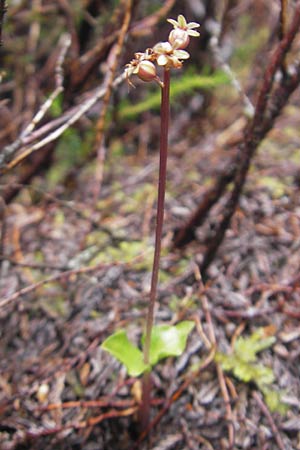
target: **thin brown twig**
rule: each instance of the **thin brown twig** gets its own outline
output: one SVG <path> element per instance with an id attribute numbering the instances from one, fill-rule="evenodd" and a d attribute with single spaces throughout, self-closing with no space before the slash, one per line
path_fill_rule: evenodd
<path id="1" fill-rule="evenodd" d="M 196 273 L 196 278 L 199 284 L 199 296 L 201 300 L 202 306 L 205 315 L 207 326 L 208 324 L 209 339 L 204 335 L 203 329 L 201 323 L 199 319 L 196 320 L 196 325 L 199 332 L 203 339 L 206 346 L 210 345 L 211 348 L 216 349 L 217 347 L 217 343 L 213 325 L 212 319 L 209 308 L 207 297 L 205 294 L 205 286 L 203 283 L 201 273 L 197 264 L 195 269 Z M 233 415 L 230 400 L 229 394 L 227 388 L 223 371 L 220 364 L 216 364 L 219 383 L 220 387 L 223 397 L 225 405 L 226 411 L 226 417 L 228 421 L 228 433 L 229 449 L 233 449 L 235 442 L 235 432 L 233 420 Z"/>
<path id="2" fill-rule="evenodd" d="M 286 55 L 289 51 L 296 36 L 299 31 L 300 23 L 300 5 L 295 10 L 294 17 L 289 29 L 271 57 L 270 61 L 265 72 L 264 77 L 255 108 L 255 114 L 252 123 L 251 123 L 248 131 L 248 135 L 252 133 L 255 134 L 260 128 L 263 121 L 266 109 L 269 103 L 269 95 L 273 85 L 275 74 L 278 69 L 282 64 Z"/>
<path id="3" fill-rule="evenodd" d="M 215 355 L 215 349 L 216 348 L 212 347 L 210 352 L 199 368 L 192 372 L 185 380 L 172 396 L 168 399 L 166 401 L 164 406 L 154 418 L 150 423 L 148 427 L 140 434 L 134 447 L 134 449 L 138 449 L 140 444 L 149 434 L 152 429 L 159 423 L 162 418 L 170 408 L 173 403 L 177 401 L 190 384 L 192 384 L 195 379 L 213 362 Z"/>
<path id="4" fill-rule="evenodd" d="M 6 297 L 0 301 L 0 309 L 6 306 L 10 303 L 16 300 L 20 297 L 30 293 L 38 289 L 42 286 L 46 284 L 55 282 L 64 278 L 69 278 L 74 275 L 84 274 L 118 265 L 126 265 L 123 263 L 116 262 L 108 264 L 101 263 L 91 267 L 83 267 L 76 269 L 68 270 L 51 276 L 45 279 L 27 286 L 12 294 Z"/>
<path id="5" fill-rule="evenodd" d="M 113 88 L 113 83 L 116 71 L 119 63 L 119 59 L 124 43 L 130 23 L 132 11 L 132 0 L 127 0 L 125 3 L 125 12 L 123 22 L 117 42 L 111 51 L 108 60 L 109 67 L 105 82 L 105 87 L 106 91 L 103 99 L 102 108 L 96 126 L 95 148 L 97 153 L 97 159 L 94 188 L 94 200 L 96 201 L 99 196 L 103 178 L 103 168 L 105 157 L 104 131 L 105 127 L 105 120 Z"/>
<path id="6" fill-rule="evenodd" d="M 75 19 L 74 8 L 69 4 L 68 0 L 57 0 L 60 9 L 63 11 L 68 31 L 71 37 L 71 47 L 72 57 L 78 57 L 79 55 L 79 45 Z"/>
<path id="7" fill-rule="evenodd" d="M 44 125 L 39 129 L 29 134 L 20 141 L 20 137 L 15 141 L 2 149 L 0 157 L 0 168 L 3 173 L 13 168 L 33 153 L 59 138 L 63 133 L 67 129 L 77 121 L 96 103 L 105 95 L 106 89 L 101 87 L 91 92 L 88 99 L 78 106 L 72 107 L 60 117 L 49 122 Z M 116 30 L 105 38 L 105 47 L 102 41 L 95 48 L 92 54 L 86 54 L 81 57 L 79 63 L 79 70 L 74 71 L 80 75 L 80 81 L 71 81 L 71 84 L 80 84 L 88 75 L 92 71 L 91 64 L 95 66 L 95 54 L 99 60 L 99 54 L 103 55 L 106 49 L 115 42 L 119 32 Z M 147 22 L 144 18 L 129 29 L 129 35 L 136 36 L 141 34 L 141 30 L 148 34 L 152 31 L 150 26 L 154 25 L 163 17 L 167 14 L 175 2 L 175 0 L 167 0 L 163 6 L 151 16 L 147 17 Z M 113 85 L 114 88 L 120 84 L 125 79 L 125 75 L 123 74 L 114 80 Z M 20 155 L 12 161 L 10 159 L 18 150 Z"/>
<path id="8" fill-rule="evenodd" d="M 0 0 L 0 46 L 2 46 L 2 32 L 4 17 L 7 9 L 6 2 L 5 0 Z M 1 73 L 0 75 L 0 82 L 1 80 Z"/>
<path id="9" fill-rule="evenodd" d="M 154 13 L 153 14 L 148 16 L 137 23 L 134 24 L 130 30 L 130 32 L 133 37 L 142 35 L 149 34 L 149 30 L 151 32 L 152 27 L 156 25 L 161 19 L 165 17 L 174 5 L 175 4 L 175 0 L 166 0 L 162 7 Z"/>
<path id="10" fill-rule="evenodd" d="M 294 68 L 294 74 L 283 77 L 277 89 L 272 90 L 276 71 L 282 66 L 285 56 L 290 49 L 293 42 L 299 30 L 300 24 L 300 4 L 296 9 L 292 23 L 284 38 L 279 44 L 274 52 L 266 69 L 256 105 L 254 118 L 249 123 L 244 132 L 244 139 L 239 148 L 238 157 L 240 160 L 239 167 L 236 173 L 234 183 L 234 187 L 224 209 L 223 217 L 213 237 L 209 240 L 206 252 L 201 267 L 202 274 L 205 274 L 217 251 L 223 240 L 226 230 L 227 230 L 244 186 L 252 158 L 259 145 L 274 124 L 275 119 L 278 117 L 293 91 L 298 87 L 300 80 L 300 65 Z"/>
<path id="11" fill-rule="evenodd" d="M 6 206 L 5 202 L 1 196 L 0 197 L 0 234 L 1 232 L 0 241 L 0 255 L 4 253 L 4 248 L 6 231 L 7 227 L 6 216 Z"/>
<path id="12" fill-rule="evenodd" d="M 280 21 L 279 26 L 280 24 L 279 31 L 279 39 L 282 40 L 285 34 L 287 27 L 287 13 L 288 1 L 286 0 L 280 0 Z"/>
<path id="13" fill-rule="evenodd" d="M 0 158 L 0 167 L 10 156 L 14 155 L 17 150 L 24 142 L 27 136 L 30 135 L 37 125 L 42 119 L 53 103 L 54 101 L 63 90 L 63 71 L 62 67 L 68 48 L 70 44 L 70 38 L 68 34 L 61 35 L 61 37 L 59 45 L 61 49 L 58 57 L 55 69 L 55 76 L 56 88 L 50 95 L 34 116 L 30 122 L 21 133 L 18 139 L 10 145 L 5 147 L 2 151 Z M 19 163 L 20 156 L 8 163 L 8 167 L 13 167 Z"/>
<path id="14" fill-rule="evenodd" d="M 98 230 L 100 229 L 109 236 L 112 241 L 116 243 L 126 240 L 126 236 L 121 238 L 114 235 L 110 228 L 104 225 L 100 225 L 98 220 L 93 217 L 93 210 L 88 210 L 86 205 L 82 205 L 78 203 L 74 204 L 74 202 L 64 200 L 57 197 L 55 195 L 45 191 L 42 189 L 32 185 L 28 185 L 20 183 L 10 183 L 9 186 L 11 188 L 15 188 L 19 189 L 25 188 L 29 190 L 37 193 L 43 196 L 54 203 L 68 209 L 74 213 L 79 217 L 89 223 L 91 227 L 93 227 Z M 2 255 L 2 259 L 8 259 L 12 264 L 19 265 L 16 261 L 3 254 Z M 57 270 L 68 270 L 68 267 L 59 266 L 55 266 Z M 45 264 L 45 268 L 54 268 L 54 266 L 50 266 L 47 264 Z M 37 267 L 43 268 L 43 264 L 38 264 Z M 29 263 L 29 265 L 36 264 L 34 263 Z M 129 236 L 127 240 L 130 240 Z M 2 187 L 0 184 L 0 189 Z"/>
<path id="15" fill-rule="evenodd" d="M 21 267 L 34 269 L 43 270 L 52 270 L 65 271 L 69 269 L 67 266 L 60 266 L 44 263 L 24 262 L 17 261 L 16 259 L 10 257 L 3 254 L 3 249 L 0 253 L 0 261 L 7 261 L 12 265 L 17 267 Z M 2 228 L 3 230 L 3 225 Z"/>
<path id="16" fill-rule="evenodd" d="M 219 67 L 227 74 L 231 84 L 236 91 L 242 102 L 243 106 L 243 111 L 247 118 L 252 118 L 254 115 L 254 106 L 242 87 L 242 86 L 236 75 L 230 66 L 224 58 L 222 50 L 220 47 L 220 36 L 222 31 L 220 26 L 216 21 L 215 23 L 211 22 L 210 27 L 210 31 L 212 35 L 210 39 L 209 44 L 211 50 L 214 58 Z"/>
<path id="17" fill-rule="evenodd" d="M 277 444 L 279 449 L 281 450 L 285 450 L 285 445 L 282 439 L 279 431 L 277 427 L 269 410 L 263 401 L 260 394 L 256 391 L 255 390 L 252 394 L 262 412 L 265 416 L 269 423 L 275 438 Z"/>
<path id="18" fill-rule="evenodd" d="M 86 408 L 105 408 L 110 407 L 119 408 L 130 407 L 135 406 L 135 400 L 120 400 L 104 399 L 99 400 L 88 400 L 72 401 L 55 403 L 51 403 L 47 405 L 35 408 L 36 411 L 52 411 L 58 409 Z"/>
<path id="19" fill-rule="evenodd" d="M 47 436 L 60 433 L 60 432 L 72 429 L 75 430 L 92 427 L 99 424 L 105 420 L 115 418 L 121 417 L 125 417 L 136 414 L 137 407 L 131 407 L 124 410 L 116 410 L 114 409 L 105 413 L 99 415 L 80 422 L 67 424 L 60 426 L 56 426 L 52 428 L 44 429 L 36 431 L 28 431 L 26 434 L 26 438 L 35 439 L 43 436 Z"/>
<path id="20" fill-rule="evenodd" d="M 68 120 L 50 134 L 41 140 L 31 146 L 24 149 L 14 160 L 7 164 L 6 169 L 7 170 L 11 169 L 16 166 L 26 158 L 33 153 L 43 147 L 59 138 L 62 134 L 76 122 L 98 101 L 102 98 L 106 90 L 102 86 L 98 88 L 93 97 L 91 97 L 80 105 L 75 111 L 73 115 L 69 114 L 68 116 Z M 123 73 L 115 79 L 113 85 L 115 87 L 125 80 L 126 77 L 124 73 Z"/>
<path id="21" fill-rule="evenodd" d="M 226 417 L 228 424 L 227 423 L 228 433 L 228 446 L 229 444 L 228 450 L 230 450 L 234 449 L 235 441 L 235 430 L 234 425 L 233 414 L 231 406 L 230 398 L 226 384 L 224 374 L 222 368 L 220 364 L 216 364 L 219 384 L 225 405 L 226 413 Z"/>
<path id="22" fill-rule="evenodd" d="M 201 203 L 189 219 L 179 230 L 175 232 L 173 246 L 177 248 L 180 248 L 186 245 L 196 238 L 195 233 L 196 229 L 202 225 L 212 207 L 219 201 L 220 197 L 226 190 L 226 186 L 233 180 L 235 173 L 236 166 L 232 161 L 228 166 L 224 173 L 217 178 L 216 183 L 213 187 L 207 189 L 203 196 Z"/>
<path id="23" fill-rule="evenodd" d="M 299 84 L 297 77 L 297 67 L 295 75 L 283 77 L 280 86 L 270 95 L 272 89 L 276 71 L 280 68 L 284 60 L 285 56 L 290 49 L 293 41 L 299 29 L 300 23 L 300 7 L 297 6 L 293 20 L 283 39 L 279 44 L 273 54 L 267 67 L 257 101 L 253 120 L 249 121 L 244 133 L 244 139 L 239 144 L 239 148 L 234 161 L 231 161 L 223 175 L 219 177 L 216 186 L 207 192 L 199 208 L 193 213 L 188 221 L 179 231 L 175 233 L 174 246 L 179 247 L 183 246 L 195 239 L 195 229 L 202 224 L 206 218 L 210 209 L 226 191 L 227 184 L 234 179 L 234 188 L 224 209 L 224 215 L 212 239 L 209 240 L 203 262 L 201 266 L 201 270 L 204 275 L 223 239 L 225 232 L 228 227 L 246 178 L 251 159 L 256 149 L 265 136 L 272 127 L 276 118 L 281 112 L 289 97 Z"/>

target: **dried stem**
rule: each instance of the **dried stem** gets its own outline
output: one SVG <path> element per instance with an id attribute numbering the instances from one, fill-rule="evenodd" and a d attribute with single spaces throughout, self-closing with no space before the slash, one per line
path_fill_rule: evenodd
<path id="1" fill-rule="evenodd" d="M 19 138 L 10 145 L 4 148 L 0 157 L 0 165 L 2 165 L 7 159 L 9 157 L 15 153 L 20 145 L 22 145 L 26 138 L 28 136 L 32 133 L 37 125 L 43 118 L 49 109 L 52 105 L 54 101 L 58 96 L 64 90 L 63 85 L 64 78 L 63 73 L 63 68 L 62 68 L 66 55 L 68 49 L 71 43 L 70 34 L 62 34 L 59 45 L 60 47 L 60 53 L 59 53 L 55 69 L 55 81 L 56 85 L 55 89 L 44 103 L 40 108 L 31 121 L 20 134 Z M 31 148 L 18 156 L 7 166 L 8 168 L 13 167 L 26 156 L 35 150 Z"/>
<path id="2" fill-rule="evenodd" d="M 244 141 L 239 147 L 238 155 L 241 159 L 234 181 L 234 187 L 226 204 L 225 212 L 216 232 L 212 239 L 208 242 L 208 247 L 201 266 L 201 271 L 203 275 L 212 261 L 223 239 L 232 217 L 234 213 L 241 193 L 245 183 L 252 158 L 258 146 L 273 126 L 275 120 L 279 115 L 287 102 L 290 96 L 299 85 L 300 79 L 300 65 L 294 66 L 294 75 L 287 75 L 282 79 L 278 87 L 274 89 L 271 95 L 276 70 L 281 67 L 286 54 L 289 50 L 296 35 L 299 29 L 300 21 L 300 6 L 296 10 L 290 29 L 275 51 L 266 70 L 263 82 L 259 94 L 256 106 L 255 115 L 253 119 L 249 124 L 244 133 Z"/>
<path id="3" fill-rule="evenodd" d="M 105 120 L 113 89 L 113 84 L 115 75 L 118 65 L 120 56 L 128 30 L 130 22 L 132 10 L 132 0 L 127 0 L 125 7 L 125 15 L 117 43 L 111 50 L 109 58 L 109 66 L 105 81 L 106 92 L 103 98 L 103 102 L 102 107 L 96 126 L 95 148 L 97 155 L 97 160 L 95 178 L 93 193 L 94 195 L 95 202 L 99 196 L 103 177 L 103 168 L 105 157 L 105 147 L 104 140 Z"/>
<path id="4" fill-rule="evenodd" d="M 0 47 L 2 44 L 2 29 L 4 17 L 7 8 L 6 3 L 6 1 L 4 0 L 0 0 Z"/>
<path id="5" fill-rule="evenodd" d="M 281 0 L 280 19 L 279 40 L 280 39 L 281 41 L 284 37 L 286 31 L 287 25 L 287 10 L 288 4 L 287 0 Z"/>
<path id="6" fill-rule="evenodd" d="M 219 201 L 219 196 L 223 194 L 228 183 L 233 180 L 234 186 L 224 209 L 224 213 L 215 233 L 207 244 L 207 248 L 201 268 L 201 274 L 205 275 L 206 270 L 214 258 L 217 251 L 222 242 L 233 215 L 247 176 L 248 170 L 254 153 L 259 145 L 274 125 L 274 121 L 282 111 L 290 96 L 300 83 L 300 66 L 298 62 L 294 69 L 293 74 L 286 74 L 274 89 L 275 72 L 281 68 L 296 36 L 299 31 L 300 19 L 300 6 L 295 9 L 294 16 L 289 28 L 285 32 L 284 36 L 271 57 L 264 74 L 264 78 L 258 95 L 253 120 L 249 119 L 244 131 L 243 139 L 238 145 L 236 156 L 219 179 L 215 187 L 208 191 L 198 209 L 193 213 L 188 221 L 175 235 L 174 246 L 180 247 L 195 239 L 195 229 L 202 224 L 212 206 Z"/>
<path id="7" fill-rule="evenodd" d="M 267 419 L 269 423 L 274 436 L 275 441 L 278 446 L 278 449 L 283 450 L 286 448 L 279 431 L 277 427 L 269 410 L 263 401 L 259 393 L 255 391 L 254 390 L 253 395 L 253 396 L 262 412 L 265 416 Z"/>

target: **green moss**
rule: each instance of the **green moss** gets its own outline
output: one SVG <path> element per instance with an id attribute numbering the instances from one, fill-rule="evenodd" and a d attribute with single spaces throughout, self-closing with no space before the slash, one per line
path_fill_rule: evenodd
<path id="1" fill-rule="evenodd" d="M 87 133 L 82 137 L 76 128 L 68 128 L 61 137 L 56 147 L 54 157 L 55 163 L 47 173 L 47 180 L 50 185 L 50 187 L 55 186 L 62 181 L 70 169 L 75 166 L 84 161 L 91 151 L 92 133 Z"/>
<path id="2" fill-rule="evenodd" d="M 264 27 L 256 28 L 255 33 L 249 32 L 249 31 L 253 26 L 251 23 L 251 18 L 245 15 L 241 17 L 240 26 L 240 41 L 242 44 L 238 46 L 234 54 L 233 63 L 240 67 L 247 68 L 261 47 L 263 43 L 267 41 L 270 31 L 268 27 Z"/>
<path id="3" fill-rule="evenodd" d="M 190 95 L 195 91 L 201 89 L 209 90 L 221 85 L 228 83 L 228 78 L 223 72 L 219 71 L 211 75 L 199 75 L 194 73 L 190 70 L 185 72 L 181 77 L 175 78 L 172 81 L 170 91 L 170 102 L 172 106 L 181 95 Z M 155 90 L 150 91 L 141 102 L 135 104 L 131 104 L 127 101 L 123 101 L 120 106 L 119 113 L 119 117 L 122 119 L 133 119 L 143 112 L 151 110 L 159 110 L 160 106 L 160 91 L 155 85 Z"/>
<path id="4" fill-rule="evenodd" d="M 134 267 L 138 270 L 150 270 L 152 265 L 153 251 L 145 241 L 123 241 L 117 246 L 107 246 L 104 251 L 98 253 L 96 257 L 91 260 L 90 265 L 93 265 L 101 263 L 119 262 L 122 263 L 132 263 Z"/>
<path id="5" fill-rule="evenodd" d="M 276 199 L 280 198 L 285 195 L 288 194 L 289 189 L 289 185 L 292 185 L 292 181 L 291 177 L 285 177 L 285 179 L 279 179 L 278 177 L 268 176 L 263 176 L 258 178 L 257 182 L 258 186 L 263 187 L 268 189 L 274 199 Z"/>
<path id="6" fill-rule="evenodd" d="M 271 368 L 265 366 L 257 361 L 257 354 L 262 351 L 272 346 L 277 339 L 273 336 L 268 336 L 262 327 L 248 337 L 239 337 L 235 343 L 233 353 L 227 354 L 221 352 L 217 352 L 215 358 L 218 363 L 222 366 L 223 370 L 232 372 L 240 381 L 247 383 L 251 382 L 255 383 L 264 395 L 267 404 L 271 411 L 276 411 L 282 413 L 286 412 L 287 406 L 283 403 L 282 398 L 283 393 L 271 387 L 275 381 L 275 377 Z"/>
<path id="7" fill-rule="evenodd" d="M 50 112 L 51 114 L 54 118 L 58 117 L 62 114 L 63 108 L 62 106 L 63 96 L 64 95 L 60 94 L 54 100 L 50 108 Z"/>
<path id="8" fill-rule="evenodd" d="M 123 197 L 123 203 L 121 207 L 121 212 L 126 213 L 133 213 L 137 211 L 141 212 L 141 208 L 145 208 L 145 202 L 150 197 L 148 196 L 153 196 L 156 192 L 157 188 L 154 184 L 146 183 L 137 188 L 134 193 Z"/>
<path id="9" fill-rule="evenodd" d="M 294 151 L 290 158 L 290 161 L 297 165 L 300 165 L 300 149 L 298 149 Z"/>
<path id="10" fill-rule="evenodd" d="M 43 290 L 44 292 L 40 300 L 40 305 L 43 310 L 46 311 L 49 316 L 56 319 L 59 318 L 66 317 L 69 313 L 69 309 L 68 305 L 65 300 L 65 298 L 62 294 L 54 295 L 56 296 L 51 295 L 51 291 L 50 293 L 50 297 L 51 297 L 49 300 L 49 294 L 46 290 L 51 289 L 52 292 L 53 287 L 45 288 Z"/>

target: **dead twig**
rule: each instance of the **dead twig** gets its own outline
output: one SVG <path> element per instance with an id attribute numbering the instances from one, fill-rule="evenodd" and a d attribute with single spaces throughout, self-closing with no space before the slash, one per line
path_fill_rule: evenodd
<path id="1" fill-rule="evenodd" d="M 227 74 L 231 84 L 236 91 L 242 102 L 244 106 L 244 114 L 249 118 L 253 117 L 255 112 L 254 107 L 252 103 L 242 87 L 236 75 L 233 71 L 230 66 L 225 60 L 223 56 L 219 41 L 221 32 L 221 27 L 217 21 L 211 21 L 209 25 L 209 30 L 212 35 L 209 42 L 209 46 L 216 62 L 219 67 Z"/>
<path id="2" fill-rule="evenodd" d="M 225 405 L 226 413 L 226 418 L 228 422 L 227 426 L 228 430 L 228 446 L 229 444 L 228 450 L 233 449 L 234 449 L 235 441 L 235 433 L 233 413 L 232 411 L 230 398 L 226 384 L 226 383 L 223 371 L 220 364 L 216 364 L 217 369 L 218 379 L 221 391 Z"/>
<path id="3" fill-rule="evenodd" d="M 2 31 L 4 18 L 7 8 L 6 4 L 6 0 L 0 0 L 0 46 L 4 45 L 3 44 L 2 39 Z M 1 82 L 1 78 L 0 79 Z M 1 74 L 0 76 L 1 77 Z"/>
<path id="4" fill-rule="evenodd" d="M 47 436 L 60 433 L 60 432 L 71 429 L 76 430 L 92 427 L 99 424 L 105 420 L 115 418 L 122 417 L 126 417 L 135 414 L 137 410 L 137 406 L 131 407 L 124 410 L 117 410 L 113 409 L 107 412 L 80 422 L 74 423 L 70 423 L 62 426 L 58 426 L 51 428 L 34 431 L 29 431 L 25 434 L 25 438 L 30 439 L 36 439 L 43 436 Z"/>
<path id="5" fill-rule="evenodd" d="M 229 182 L 234 182 L 234 187 L 224 207 L 224 214 L 214 234 L 207 242 L 207 248 L 201 266 L 201 272 L 204 276 L 222 242 L 233 215 L 246 179 L 251 160 L 257 148 L 274 125 L 275 119 L 279 116 L 292 93 L 300 83 L 300 68 L 298 63 L 293 69 L 293 74 L 283 74 L 282 78 L 277 87 L 273 89 L 274 80 L 276 71 L 281 68 L 286 55 L 289 51 L 294 40 L 299 30 L 300 22 L 300 9 L 299 4 L 295 11 L 292 23 L 274 52 L 266 69 L 264 77 L 258 96 L 253 119 L 248 121 L 234 158 L 228 165 L 223 174 L 219 176 L 215 186 L 207 191 L 200 205 L 191 216 L 185 225 L 175 232 L 174 247 L 182 247 L 195 239 L 196 228 L 202 225 L 213 205 L 217 203 L 223 195 L 227 192 L 226 188 Z M 213 48 L 218 49 L 218 41 L 213 42 Z"/>
<path id="6" fill-rule="evenodd" d="M 69 46 L 71 42 L 70 37 L 67 33 L 61 37 L 59 46 L 62 47 L 58 57 L 56 66 L 55 71 L 55 77 L 56 87 L 49 97 L 41 107 L 31 121 L 25 128 L 21 133 L 18 139 L 10 145 L 5 147 L 0 155 L 0 167 L 10 158 L 15 154 L 18 149 L 24 142 L 27 136 L 30 135 L 37 125 L 42 119 L 53 103 L 53 102 L 57 97 L 63 90 L 63 71 L 62 66 Z M 10 162 L 7 167 L 13 167 L 18 164 L 19 160 L 23 160 L 22 155 L 20 155 L 15 159 Z"/>
<path id="7" fill-rule="evenodd" d="M 223 371 L 220 364 L 216 364 L 217 371 L 220 388 L 224 400 L 226 411 L 226 416 L 228 423 L 228 433 L 229 449 L 233 449 L 235 444 L 235 433 L 233 415 L 229 394 L 227 388 Z M 205 294 L 205 286 L 203 283 L 201 273 L 197 266 L 196 278 L 199 284 L 199 294 L 208 327 L 209 335 L 209 340 L 205 339 L 206 346 L 210 343 L 211 348 L 216 349 L 217 343 L 213 324 L 212 319 L 209 308 L 207 297 Z M 202 330 L 202 326 L 199 328 L 200 321 L 198 321 L 198 329 Z"/>
<path id="8" fill-rule="evenodd" d="M 2 308 L 21 297 L 34 291 L 38 289 L 42 286 L 46 284 L 55 282 L 62 279 L 67 279 L 73 276 L 73 275 L 77 275 L 89 273 L 111 267 L 117 265 L 122 265 L 122 263 L 113 263 L 107 264 L 101 263 L 91 267 L 82 267 L 78 269 L 74 269 L 62 272 L 58 274 L 53 275 L 45 279 L 27 286 L 23 288 L 11 295 L 5 298 L 0 301 L 0 308 Z"/>
<path id="9" fill-rule="evenodd" d="M 161 19 L 165 17 L 174 5 L 176 0 L 166 0 L 162 7 L 152 14 L 141 20 L 133 25 L 130 30 L 130 34 L 134 37 L 143 35 L 147 35 L 151 33 L 152 29 Z"/>
<path id="10" fill-rule="evenodd" d="M 113 82 L 119 62 L 119 58 L 122 50 L 129 26 L 132 12 L 132 0 L 127 0 L 125 3 L 125 12 L 123 22 L 116 45 L 111 50 L 108 60 L 108 72 L 104 83 L 106 90 L 103 100 L 102 107 L 96 126 L 95 148 L 97 155 L 97 161 L 94 188 L 94 201 L 96 202 L 99 196 L 103 178 L 103 168 L 105 157 L 105 148 L 104 139 L 105 119 L 109 103 L 113 89 Z"/>
<path id="11" fill-rule="evenodd" d="M 239 147 L 238 156 L 240 160 L 234 181 L 234 187 L 230 196 L 224 208 L 224 212 L 223 217 L 213 237 L 209 240 L 206 252 L 201 267 L 201 272 L 204 274 L 212 261 L 217 251 L 223 240 L 226 231 L 233 215 L 245 182 L 252 158 L 258 146 L 273 126 L 275 120 L 279 115 L 286 104 L 290 96 L 298 86 L 300 82 L 300 65 L 298 64 L 294 69 L 294 74 L 283 77 L 277 88 L 271 93 L 274 81 L 275 73 L 281 66 L 287 53 L 290 49 L 293 42 L 299 30 L 300 24 L 300 6 L 297 6 L 294 17 L 290 27 L 283 40 L 282 40 L 273 54 L 266 70 L 256 105 L 254 118 L 249 123 L 244 132 L 244 139 L 242 143 Z"/>
<path id="12" fill-rule="evenodd" d="M 86 408 L 106 408 L 110 407 L 119 408 L 126 408 L 131 407 L 135 405 L 135 400 L 121 400 L 103 399 L 98 400 L 87 400 L 73 401 L 54 403 L 49 404 L 45 406 L 41 406 L 34 409 L 37 411 L 52 411 L 58 409 Z"/>
<path id="13" fill-rule="evenodd" d="M 6 171 L 13 168 L 17 165 L 27 157 L 41 148 L 54 141 L 60 137 L 64 132 L 76 122 L 96 103 L 105 95 L 106 89 L 101 86 L 95 93 L 93 97 L 90 98 L 77 107 L 73 109 L 74 113 L 73 115 L 67 115 L 68 119 L 65 123 L 41 140 L 29 147 L 24 149 L 17 157 L 6 166 Z M 123 73 L 114 80 L 113 87 L 115 87 L 125 80 L 126 77 L 124 73 Z"/>
<path id="14" fill-rule="evenodd" d="M 237 166 L 232 162 L 223 173 L 218 177 L 214 186 L 210 188 L 204 193 L 203 198 L 199 206 L 191 216 L 187 223 L 185 224 L 175 232 L 174 237 L 173 246 L 176 248 L 180 248 L 186 245 L 195 239 L 196 237 L 195 233 L 197 228 L 203 224 L 211 209 L 219 200 L 225 191 L 228 184 L 233 180 Z"/>
<path id="15" fill-rule="evenodd" d="M 260 395 L 257 391 L 254 391 L 253 394 L 252 394 L 260 409 L 265 416 L 269 423 L 275 439 L 279 449 L 281 450 L 285 450 L 285 445 L 282 439 L 278 429 L 269 410 L 263 401 Z"/>

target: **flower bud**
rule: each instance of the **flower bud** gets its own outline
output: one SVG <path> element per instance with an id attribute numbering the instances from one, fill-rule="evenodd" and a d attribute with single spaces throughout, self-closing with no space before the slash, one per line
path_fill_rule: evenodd
<path id="1" fill-rule="evenodd" d="M 169 35 L 169 39 L 168 39 L 170 43 L 174 49 L 183 49 L 187 47 L 190 41 L 189 35 L 187 31 L 180 28 L 176 28 L 171 31 Z"/>
<path id="2" fill-rule="evenodd" d="M 143 60 L 138 64 L 137 69 L 135 72 L 136 74 L 142 81 L 149 82 L 157 79 L 156 68 L 154 64 L 150 61 L 146 60 Z"/>

